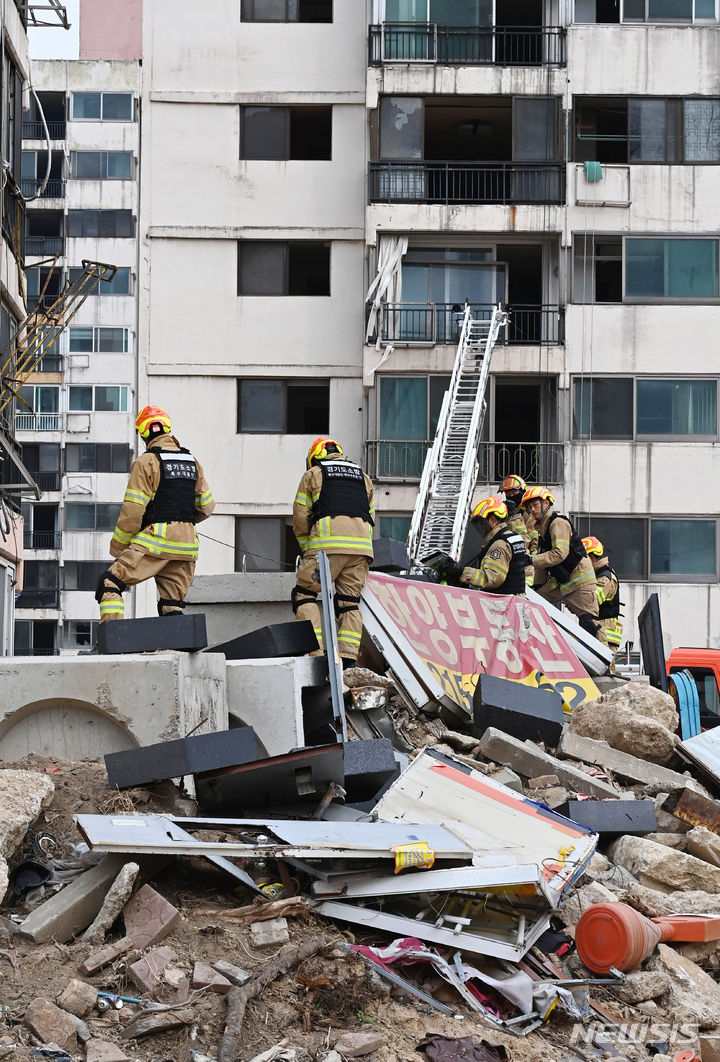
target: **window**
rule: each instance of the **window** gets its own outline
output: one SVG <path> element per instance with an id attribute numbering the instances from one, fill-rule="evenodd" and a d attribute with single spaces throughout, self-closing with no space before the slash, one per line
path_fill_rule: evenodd
<path id="1" fill-rule="evenodd" d="M 133 119 L 133 97 L 131 93 L 100 92 L 73 92 L 72 97 L 72 120 L 130 121 Z"/>
<path id="2" fill-rule="evenodd" d="M 238 432 L 301 434 L 318 434 L 329 431 L 329 381 L 318 380 L 240 379 L 238 383 Z"/>
<path id="3" fill-rule="evenodd" d="M 674 302 L 717 300 L 720 295 L 718 275 L 718 239 L 706 237 L 624 237 L 582 233 L 573 236 L 573 298 L 576 303 L 605 302 L 653 302 L 659 300 Z"/>
<path id="4" fill-rule="evenodd" d="M 93 353 L 97 352 L 124 353 L 129 352 L 129 329 L 112 327 L 70 327 L 69 332 L 69 352 L 74 353 Z"/>
<path id="5" fill-rule="evenodd" d="M 26 560 L 24 565 L 23 590 L 16 600 L 16 608 L 58 608 L 59 566 L 55 561 L 44 561 Z"/>
<path id="6" fill-rule="evenodd" d="M 575 161 L 596 160 L 605 163 L 720 163 L 720 98 L 611 97 L 579 97 L 575 103 Z"/>
<path id="7" fill-rule="evenodd" d="M 445 375 L 427 376 L 384 376 L 380 377 L 378 418 L 379 432 L 377 463 L 377 473 L 378 477 L 420 478 L 426 454 L 436 429 L 444 394 L 449 385 L 450 377 Z"/>
<path id="8" fill-rule="evenodd" d="M 131 179 L 133 174 L 133 157 L 131 152 L 119 151 L 72 151 L 71 156 L 71 175 L 78 179 Z"/>
<path id="9" fill-rule="evenodd" d="M 50 474 L 60 472 L 60 445 L 55 443 L 27 443 L 22 445 L 22 459 L 27 468 L 33 475 L 45 473 Z"/>
<path id="10" fill-rule="evenodd" d="M 21 656 L 42 656 L 55 655 L 55 641 L 57 630 L 57 623 L 53 620 L 20 620 L 15 622 L 14 633 L 14 655 Z"/>
<path id="11" fill-rule="evenodd" d="M 127 387 L 97 385 L 93 386 L 69 386 L 68 391 L 68 410 L 72 412 L 99 411 L 127 412 Z"/>
<path id="12" fill-rule="evenodd" d="M 20 396 L 27 405 L 19 404 L 18 408 L 20 412 L 33 412 L 37 414 L 54 414 L 59 412 L 59 387 L 43 385 L 27 385 L 20 388 Z"/>
<path id="13" fill-rule="evenodd" d="M 70 621 L 65 623 L 64 646 L 67 649 L 79 649 L 88 648 L 97 643 L 98 620 L 90 620 L 84 621 L 78 620 L 76 621 Z"/>
<path id="14" fill-rule="evenodd" d="M 282 517 L 235 517 L 235 563 L 234 570 L 251 572 L 292 570 L 300 552 L 292 528 L 292 521 Z"/>
<path id="15" fill-rule="evenodd" d="M 67 561 L 64 566 L 64 590 L 95 591 L 101 574 L 107 569 L 107 561 Z"/>
<path id="16" fill-rule="evenodd" d="M 241 126 L 240 157 L 244 159 L 269 160 L 330 160 L 332 156 L 332 106 L 241 106 Z"/>
<path id="17" fill-rule="evenodd" d="M 673 22 L 716 21 L 715 0 L 623 0 L 623 22 Z"/>
<path id="18" fill-rule="evenodd" d="M 118 267 L 112 279 L 108 280 L 101 279 L 91 293 L 104 296 L 111 295 L 126 295 L 130 294 L 131 279 L 131 272 L 129 267 Z M 69 278 L 71 283 L 79 277 L 82 271 L 79 267 L 71 267 L 69 271 Z"/>
<path id="19" fill-rule="evenodd" d="M 65 523 L 66 528 L 70 530 L 83 530 L 114 531 L 120 510 L 120 504 L 111 504 L 71 503 L 66 506 Z"/>
<path id="20" fill-rule="evenodd" d="M 333 11 L 332 0 L 242 0 L 241 17 L 242 21 L 251 22 L 296 22 L 331 23 L 333 19 Z"/>
<path id="21" fill-rule="evenodd" d="M 125 444 L 119 443 L 106 444 L 86 443 L 68 443 L 65 448 L 65 473 L 89 472 L 112 473 L 125 473 L 129 471 L 132 460 L 132 452 Z"/>
<path id="22" fill-rule="evenodd" d="M 110 237 L 121 238 L 135 236 L 135 218 L 130 210 L 69 210 L 67 224 L 67 236 L 72 237 L 103 238 Z"/>
<path id="23" fill-rule="evenodd" d="M 717 380 L 650 379 L 619 377 L 588 377 L 574 379 L 574 419 L 573 434 L 575 438 L 613 438 L 618 439 L 680 437 L 717 437 Z"/>
<path id="24" fill-rule="evenodd" d="M 411 521 L 411 517 L 407 516 L 398 516 L 385 515 L 377 517 L 377 537 L 394 539 L 401 542 L 406 542 L 408 537 Z"/>
<path id="25" fill-rule="evenodd" d="M 243 241 L 238 242 L 238 295 L 275 296 L 330 296 L 330 244 L 321 242 Z"/>
<path id="26" fill-rule="evenodd" d="M 609 554 L 610 561 L 621 579 L 633 581 L 662 581 L 711 582 L 717 579 L 717 520 L 704 518 L 686 519 L 655 517 L 589 517 L 581 515 L 575 517 L 575 526 L 581 536 L 592 534 L 600 538 Z"/>

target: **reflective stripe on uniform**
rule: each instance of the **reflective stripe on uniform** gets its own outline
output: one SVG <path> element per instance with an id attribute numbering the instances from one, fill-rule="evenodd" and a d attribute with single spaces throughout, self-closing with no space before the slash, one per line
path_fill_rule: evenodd
<path id="1" fill-rule="evenodd" d="M 152 499 L 152 496 L 146 494 L 138 489 L 127 488 L 124 497 L 124 502 L 131 502 L 146 507 Z"/>
<path id="2" fill-rule="evenodd" d="M 116 527 L 113 534 L 113 539 L 123 545 L 127 545 L 132 540 L 133 536 L 131 533 L 124 532 Z"/>
<path id="3" fill-rule="evenodd" d="M 148 528 L 140 532 L 132 538 L 132 544 L 141 546 L 153 555 L 164 555 L 181 556 L 190 559 L 197 559 L 199 546 L 196 534 L 194 542 L 181 542 L 167 539 L 167 522 L 151 525 L 156 530 L 152 534 Z"/>
<path id="4" fill-rule="evenodd" d="M 113 598 L 108 600 L 101 600 L 99 607 L 101 617 L 108 615 L 124 615 L 124 603 L 122 599 L 117 599 Z"/>
<path id="5" fill-rule="evenodd" d="M 602 604 L 608 599 L 606 594 L 602 587 L 598 584 L 595 589 L 595 593 L 598 600 L 599 604 Z"/>
<path id="6" fill-rule="evenodd" d="M 211 489 L 208 489 L 207 491 L 201 494 L 195 494 L 195 507 L 203 507 L 214 500 Z"/>
<path id="7" fill-rule="evenodd" d="M 591 570 L 581 571 L 573 574 L 569 580 L 560 584 L 561 593 L 565 594 L 569 591 L 594 580 L 595 579 L 594 572 Z"/>

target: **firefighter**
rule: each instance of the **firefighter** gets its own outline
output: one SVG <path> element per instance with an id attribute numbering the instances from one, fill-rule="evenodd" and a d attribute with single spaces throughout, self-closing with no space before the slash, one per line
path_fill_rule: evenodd
<path id="1" fill-rule="evenodd" d="M 622 603 L 619 598 L 620 588 L 619 580 L 606 555 L 602 542 L 593 535 L 581 539 L 592 562 L 596 579 L 596 595 L 599 606 L 599 620 L 604 629 L 608 645 L 615 651 L 619 649 L 622 636 L 623 626 L 619 616 Z"/>
<path id="2" fill-rule="evenodd" d="M 362 631 L 362 621 L 359 609 L 360 597 L 373 556 L 372 535 L 374 506 L 372 482 L 359 466 L 344 455 L 342 447 L 332 438 L 320 436 L 311 444 L 307 456 L 307 469 L 300 480 L 293 507 L 293 529 L 302 553 L 291 598 L 297 620 L 311 620 L 320 648 L 313 655 L 323 653 L 320 605 L 317 600 L 320 589 L 317 553 L 320 549 L 326 553 L 335 590 L 334 600 L 338 627 L 338 645 L 344 668 L 355 667 Z"/>
<path id="3" fill-rule="evenodd" d="M 522 508 L 522 497 L 527 489 L 527 485 L 522 477 L 513 474 L 505 477 L 500 485 L 498 493 L 503 496 L 508 510 L 507 524 L 511 530 L 521 535 L 525 543 L 526 550 L 529 556 L 537 551 L 538 534 L 534 527 L 534 522 L 527 511 Z M 527 585 L 532 586 L 534 581 L 534 569 L 529 561 L 525 572 Z"/>
<path id="4" fill-rule="evenodd" d="M 101 574 L 96 593 L 100 611 L 100 622 L 122 619 L 124 614 L 123 591 L 150 578 L 154 578 L 159 596 L 157 604 L 159 616 L 181 614 L 185 604 L 184 597 L 192 584 L 198 551 L 198 540 L 194 525 L 210 516 L 216 504 L 199 462 L 171 434 L 171 420 L 166 411 L 156 406 L 146 406 L 138 415 L 135 428 L 146 445 L 146 451 L 134 461 L 115 530 L 111 539 L 110 553 L 116 560 Z"/>
<path id="5" fill-rule="evenodd" d="M 498 496 L 490 496 L 480 501 L 473 510 L 471 520 L 477 531 L 483 535 L 483 545 L 479 554 L 465 566 L 456 562 L 450 557 L 445 557 L 438 567 L 439 575 L 452 585 L 466 586 L 492 593 L 524 595 L 526 586 L 525 571 L 527 558 L 524 540 L 521 535 L 511 529 L 507 524 L 508 511 L 505 502 Z"/>
<path id="6" fill-rule="evenodd" d="M 598 621 L 598 602 L 595 592 L 596 581 L 592 563 L 587 555 L 581 539 L 567 517 L 555 511 L 553 495 L 544 487 L 536 486 L 528 489 L 523 495 L 522 504 L 528 510 L 538 532 L 538 552 L 532 557 L 536 579 L 534 589 L 552 604 L 562 603 L 579 618 L 580 626 L 600 641 L 606 643 L 605 631 Z"/>

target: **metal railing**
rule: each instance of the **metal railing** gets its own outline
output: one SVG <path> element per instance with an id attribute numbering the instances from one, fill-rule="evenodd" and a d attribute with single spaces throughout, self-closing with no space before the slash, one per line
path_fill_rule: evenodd
<path id="1" fill-rule="evenodd" d="M 22 261 L 25 255 L 25 204 L 17 195 L 12 192 L 9 183 L 6 182 L 2 197 L 2 232 L 18 258 Z"/>
<path id="2" fill-rule="evenodd" d="M 420 304 L 381 304 L 377 320 L 378 337 L 384 342 L 458 345 L 464 307 L 456 303 Z M 508 325 L 500 331 L 497 342 L 506 345 L 561 345 L 564 341 L 565 308 L 558 305 L 503 304 L 509 315 Z M 495 305 L 471 303 L 474 319 L 490 321 Z"/>
<path id="3" fill-rule="evenodd" d="M 36 255 L 47 256 L 51 256 L 58 252 L 63 253 L 65 244 L 64 237 L 60 236 L 47 236 L 27 235 L 25 239 L 25 248 L 27 256 Z"/>
<path id="4" fill-rule="evenodd" d="M 41 121 L 22 121 L 22 138 L 30 140 L 45 140 L 45 132 Z M 51 140 L 64 140 L 66 137 L 66 121 L 56 121 L 54 122 L 48 121 L 48 132 Z"/>
<path id="5" fill-rule="evenodd" d="M 32 473 L 34 479 L 40 489 L 44 491 L 59 491 L 61 487 L 61 474 L 58 470 L 57 472 L 48 472 Z"/>
<path id="6" fill-rule="evenodd" d="M 426 454 L 432 444 L 432 440 L 369 440 L 365 444 L 365 469 L 370 478 L 378 480 L 383 479 L 420 481 Z"/>
<path id="7" fill-rule="evenodd" d="M 566 28 L 558 26 L 529 27 L 513 26 L 492 26 L 476 27 L 444 26 L 433 23 L 395 22 L 369 26 L 369 65 L 376 66 L 385 63 L 407 63 L 461 65 L 519 65 L 523 66 L 562 65 L 566 64 Z"/>
<path id="8" fill-rule="evenodd" d="M 28 549 L 58 549 L 60 545 L 60 534 L 56 531 L 30 531 L 25 528 L 24 535 L 24 547 Z"/>
<path id="9" fill-rule="evenodd" d="M 434 204 L 463 204 L 488 203 L 505 205 L 531 203 L 562 204 L 565 200 L 565 166 L 559 162 L 526 163 L 507 161 L 484 162 L 480 163 L 423 161 L 417 162 L 373 161 L 369 163 L 368 184 L 368 196 L 371 203 L 389 203 L 412 202 Z"/>
<path id="10" fill-rule="evenodd" d="M 29 310 L 31 311 L 39 307 L 41 309 L 51 309 L 59 297 L 59 291 L 51 294 L 46 293 L 45 295 L 41 296 L 34 294 L 28 294 L 27 300 Z"/>
<path id="11" fill-rule="evenodd" d="M 15 602 L 16 609 L 29 608 L 57 609 L 59 606 L 59 588 L 53 588 L 33 589 L 29 588 L 23 590 Z"/>
<path id="12" fill-rule="evenodd" d="M 54 656 L 59 655 L 59 650 L 56 648 L 42 648 L 26 647 L 19 649 L 15 649 L 14 654 L 16 656 Z"/>
<path id="13" fill-rule="evenodd" d="M 521 442 L 514 443 L 482 442 L 478 450 L 479 470 L 478 483 L 499 484 L 507 474 L 520 474 L 528 483 L 555 484 L 563 482 L 563 443 Z M 376 480 L 420 481 L 426 454 L 433 440 L 367 440 L 365 448 L 365 470 L 370 477 Z"/>
<path id="14" fill-rule="evenodd" d="M 63 356 L 55 353 L 44 355 L 33 371 L 37 372 L 54 373 L 60 373 L 63 369 Z"/>
<path id="15" fill-rule="evenodd" d="M 64 198 L 65 194 L 65 185 L 66 183 L 64 179 L 49 179 L 44 189 L 40 198 Z M 27 197 L 31 197 L 35 195 L 42 184 L 42 178 L 26 178 L 21 181 L 22 194 Z"/>
<path id="16" fill-rule="evenodd" d="M 61 427 L 61 413 L 16 413 L 15 420 L 15 427 L 17 431 L 58 431 Z"/>

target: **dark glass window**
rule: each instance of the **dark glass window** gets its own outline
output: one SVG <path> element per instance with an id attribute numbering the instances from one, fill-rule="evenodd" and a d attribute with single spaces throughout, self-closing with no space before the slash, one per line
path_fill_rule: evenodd
<path id="1" fill-rule="evenodd" d="M 241 379 L 238 383 L 238 432 L 302 434 L 317 434 L 329 431 L 329 381 L 316 380 Z"/>
<path id="2" fill-rule="evenodd" d="M 624 438 L 631 439 L 633 435 L 633 394 L 634 380 L 627 378 L 594 377 L 590 378 L 574 379 L 574 421 L 573 434 L 575 438 L 595 437 L 600 438 Z"/>

